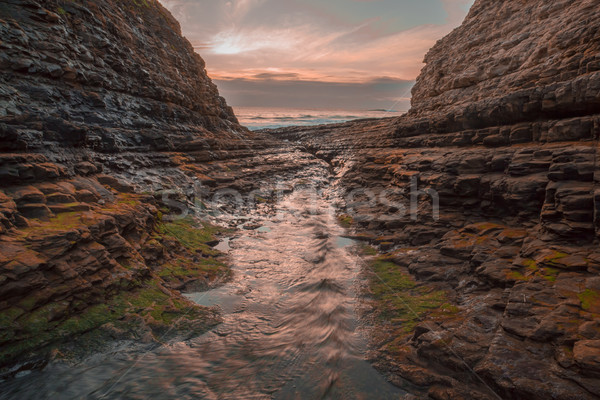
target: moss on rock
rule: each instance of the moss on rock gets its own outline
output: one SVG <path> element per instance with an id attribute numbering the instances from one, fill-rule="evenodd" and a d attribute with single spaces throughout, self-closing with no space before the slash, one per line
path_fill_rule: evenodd
<path id="1" fill-rule="evenodd" d="M 426 318 L 440 318 L 453 316 L 458 312 L 458 308 L 450 303 L 446 292 L 442 290 L 437 290 L 429 286 L 417 284 L 412 276 L 406 272 L 399 266 L 391 262 L 380 259 L 375 259 L 369 264 L 372 274 L 370 280 L 370 289 L 377 305 L 377 312 L 382 319 L 400 325 L 400 332 L 407 334 L 411 333 L 419 322 Z"/>

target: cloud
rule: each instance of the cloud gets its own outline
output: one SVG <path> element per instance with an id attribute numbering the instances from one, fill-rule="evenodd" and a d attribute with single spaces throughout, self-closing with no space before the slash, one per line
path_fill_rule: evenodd
<path id="1" fill-rule="evenodd" d="M 291 48 L 299 43 L 293 32 L 283 30 L 279 31 L 266 29 L 251 31 L 239 31 L 229 30 L 220 32 L 214 36 L 208 49 L 208 53 L 219 55 L 235 55 L 254 52 L 258 50 L 270 51 L 277 50 L 283 50 Z"/>
<path id="2" fill-rule="evenodd" d="M 160 0 L 181 22 L 184 33 L 192 42 L 195 48 L 206 61 L 209 74 L 216 80 L 221 91 L 228 94 L 226 98 L 231 101 L 230 97 L 245 98 L 249 83 L 272 81 L 295 82 L 292 86 L 297 91 L 301 82 L 314 89 L 312 82 L 350 84 L 358 90 L 361 84 L 370 85 L 382 75 L 396 81 L 413 81 L 420 71 L 425 53 L 435 42 L 460 24 L 473 0 L 352 0 L 232 0 L 226 1 L 204 0 Z M 329 85 L 329 89 L 349 93 L 339 87 Z M 234 86 L 239 84 L 240 96 L 235 93 Z M 253 92 L 258 94 L 258 89 L 253 87 Z"/>
<path id="3" fill-rule="evenodd" d="M 205 56 L 209 70 L 212 76 L 219 78 L 224 75 L 242 77 L 260 74 L 261 72 L 270 73 L 265 66 L 274 67 L 281 73 L 295 73 L 300 79 L 347 82 L 367 81 L 378 75 L 385 75 L 397 79 L 412 80 L 417 76 L 422 66 L 422 61 L 425 53 L 445 32 L 447 28 L 436 26 L 422 26 L 367 41 L 353 41 L 351 45 L 340 45 L 339 40 L 345 36 L 345 40 L 355 32 L 336 33 L 330 35 L 315 33 L 313 29 L 307 28 L 291 32 L 277 32 L 272 35 L 277 40 L 269 41 L 252 40 L 255 37 L 269 37 L 263 34 L 256 35 L 250 32 L 244 40 L 248 43 L 232 41 L 226 48 L 232 51 L 215 51 Z M 289 47 L 287 43 L 295 43 Z"/>
<path id="4" fill-rule="evenodd" d="M 230 12 L 231 19 L 234 21 L 241 21 L 249 12 L 251 10 L 264 4 L 268 0 L 230 0 L 225 3 L 227 8 Z"/>
<path id="5" fill-rule="evenodd" d="M 410 102 L 410 91 L 415 81 L 398 80 L 388 77 L 378 77 L 369 81 L 360 83 L 342 82 L 302 81 L 291 79 L 253 79 L 239 78 L 227 80 L 215 80 L 222 94 L 226 97 L 231 106 L 247 106 L 275 108 L 280 107 L 305 108 L 318 108 L 356 110 L 379 109 L 391 109 L 403 111 L 408 109 Z"/>
<path id="6" fill-rule="evenodd" d="M 296 73 L 272 73 L 267 72 L 263 73 L 260 73 L 252 76 L 252 78 L 259 79 L 265 79 L 269 80 L 276 79 L 297 79 L 301 76 L 300 75 Z"/>

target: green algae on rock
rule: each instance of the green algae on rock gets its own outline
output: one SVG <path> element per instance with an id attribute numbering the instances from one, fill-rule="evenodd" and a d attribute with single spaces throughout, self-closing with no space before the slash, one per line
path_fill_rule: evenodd
<path id="1" fill-rule="evenodd" d="M 417 324 L 422 322 L 433 323 L 444 317 L 454 317 L 459 309 L 448 300 L 446 292 L 426 285 L 419 285 L 411 275 L 401 266 L 389 261 L 385 258 L 376 258 L 368 263 L 370 280 L 369 287 L 370 292 L 376 303 L 375 310 L 382 322 L 394 324 L 397 332 L 404 332 L 404 335 L 412 335 Z"/>

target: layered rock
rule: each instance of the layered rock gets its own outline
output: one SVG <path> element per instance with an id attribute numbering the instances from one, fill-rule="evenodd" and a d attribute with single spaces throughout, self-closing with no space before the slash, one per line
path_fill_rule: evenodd
<path id="1" fill-rule="evenodd" d="M 563 0 L 550 3 L 509 1 L 493 2 L 476 2 L 462 25 L 437 43 L 424 58 L 426 64 L 413 90 L 411 115 L 415 117 L 428 117 L 433 119 L 432 123 L 443 120 L 448 129 L 464 129 L 543 119 L 553 120 L 592 114 L 597 111 L 600 105 L 598 98 L 598 76 L 600 69 L 599 43 L 595 20 L 598 16 L 598 8 L 595 1 L 572 2 Z M 566 139 L 565 134 L 555 137 L 559 140 Z M 437 126 L 436 131 L 442 130 L 445 126 Z M 577 140 L 585 136 L 570 137 Z"/>
<path id="2" fill-rule="evenodd" d="M 270 139 L 266 140 L 242 127 L 205 72 L 204 63 L 181 33 L 177 21 L 155 0 L 52 1 L 12 0 L 0 2 L 0 280 L 0 366 L 45 360 L 44 351 L 84 333 L 97 342 L 96 328 L 102 327 L 105 337 L 149 340 L 169 338 L 162 333 L 171 325 L 170 335 L 199 332 L 219 321 L 215 311 L 193 306 L 178 290 L 205 288 L 223 281 L 230 274 L 220 253 L 211 248 L 220 229 L 188 217 L 171 221 L 166 214 L 186 209 L 194 203 L 194 186 L 203 185 L 211 191 L 230 184 L 236 176 L 238 187 L 249 190 L 259 184 L 241 169 L 258 166 L 256 177 L 265 173 L 273 162 L 282 172 L 292 167 L 280 161 Z"/>
<path id="3" fill-rule="evenodd" d="M 235 131 L 248 133 L 237 124 L 235 116 L 206 74 L 203 60 L 194 52 L 190 43 L 182 37 L 177 21 L 156 1 L 96 2 L 71 2 L 10 0 L 0 5 L 2 44 L 0 66 L 3 70 L 2 83 L 3 150 L 37 150 L 52 143 L 107 152 L 122 151 L 126 149 L 176 149 L 184 143 L 187 148 L 209 148 L 219 140 L 235 137 Z"/>
<path id="4" fill-rule="evenodd" d="M 425 58 L 426 64 L 413 90 L 412 110 L 398 119 L 362 121 L 317 127 L 274 130 L 271 134 L 298 142 L 302 148 L 333 164 L 349 197 L 343 221 L 352 223 L 359 236 L 370 241 L 383 255 L 370 257 L 371 287 L 375 314 L 385 321 L 374 334 L 374 362 L 400 385 L 406 380 L 419 387 L 432 398 L 592 399 L 600 396 L 598 352 L 600 325 L 598 193 L 598 140 L 600 136 L 599 10 L 595 1 L 494 1 L 478 0 L 462 25 L 435 45 Z M 431 208 L 439 200 L 439 220 Z M 380 277 L 386 281 L 387 289 L 379 286 Z M 356 202 L 356 193 L 368 194 Z"/>

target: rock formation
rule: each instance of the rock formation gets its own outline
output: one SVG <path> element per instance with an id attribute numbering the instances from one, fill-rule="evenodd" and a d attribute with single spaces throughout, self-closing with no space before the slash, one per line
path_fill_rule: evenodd
<path id="1" fill-rule="evenodd" d="M 212 311 L 197 306 L 192 318 L 180 318 L 182 309 L 192 306 L 177 292 L 189 286 L 207 286 L 229 274 L 218 253 L 210 245 L 219 229 L 190 219 L 160 220 L 171 201 L 192 202 L 188 189 L 200 183 L 212 191 L 224 186 L 248 192 L 269 176 L 295 171 L 319 158 L 330 163 L 345 193 L 366 188 L 380 200 L 348 202 L 340 217 L 364 243 L 373 309 L 373 362 L 394 382 L 431 398 L 591 399 L 600 396 L 600 191 L 598 187 L 598 140 L 600 136 L 600 10 L 596 0 L 568 1 L 477 0 L 462 26 L 434 45 L 413 91 L 413 108 L 405 117 L 313 127 L 290 128 L 255 134 L 241 127 L 205 73 L 203 62 L 181 36 L 177 22 L 154 0 L 4 0 L 0 5 L 0 365 L 39 359 L 45 348 L 85 332 L 93 336 L 99 326 L 109 337 L 146 339 L 149 331 L 157 337 L 177 318 L 181 331 L 202 331 L 219 319 Z M 431 210 L 439 198 L 439 217 Z M 204 263 L 213 266 L 206 271 L 196 266 Z"/>
<path id="2" fill-rule="evenodd" d="M 109 337 L 148 339 L 148 331 L 157 339 L 164 339 L 164 330 L 176 322 L 174 334 L 202 331 L 219 320 L 214 311 L 194 306 L 177 291 L 222 281 L 229 273 L 218 252 L 209 247 L 220 229 L 189 219 L 170 221 L 162 215 L 169 212 L 168 204 L 183 204 L 193 202 L 188 189 L 199 183 L 213 188 L 232 180 L 226 176 L 230 166 L 257 163 L 269 165 L 267 150 L 254 160 L 269 143 L 239 125 L 233 113 L 206 74 L 203 61 L 181 35 L 178 23 L 156 0 L 55 1 L 11 0 L 0 2 L 0 263 L 0 368 L 20 363 L 7 371 L 14 374 L 24 364 L 43 362 L 50 347 L 89 332 L 88 347 L 97 341 L 95 328 L 103 326 Z M 255 182 L 245 181 L 237 184 L 251 186 Z"/>
<path id="3" fill-rule="evenodd" d="M 340 125 L 274 130 L 271 134 L 300 142 L 304 149 L 330 162 L 339 172 L 342 185 L 349 194 L 356 188 L 367 188 L 373 192 L 394 189 L 387 204 L 349 204 L 345 219 L 383 255 L 370 259 L 371 270 L 387 281 L 383 289 L 374 276 L 370 293 L 374 300 L 374 313 L 384 320 L 373 340 L 377 348 L 372 360 L 396 382 L 420 386 L 432 398 L 592 399 L 600 396 L 600 284 L 598 156 L 600 129 L 600 9 L 596 1 L 497 1 L 477 0 L 462 26 L 438 42 L 425 57 L 426 64 L 413 90 L 412 110 L 398 119 L 353 122 Z M 419 218 L 413 221 L 410 214 L 410 192 L 418 180 Z M 439 195 L 440 219 L 432 218 L 432 193 Z"/>

